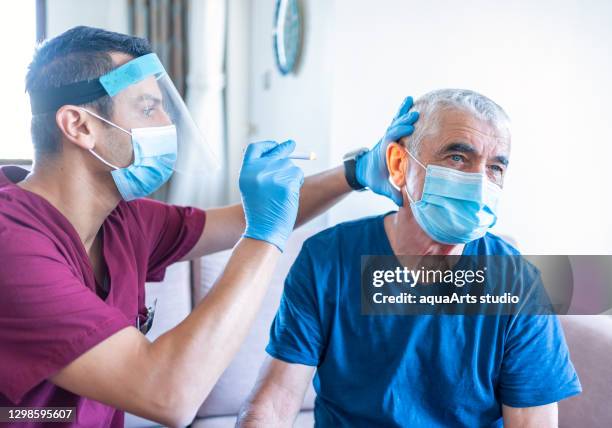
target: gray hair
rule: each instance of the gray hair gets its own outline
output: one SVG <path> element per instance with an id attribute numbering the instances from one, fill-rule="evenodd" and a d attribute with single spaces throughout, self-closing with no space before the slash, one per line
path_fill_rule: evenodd
<path id="1" fill-rule="evenodd" d="M 402 143 L 412 154 L 417 155 L 422 141 L 425 136 L 435 135 L 439 131 L 440 115 L 446 111 L 463 111 L 482 121 L 491 125 L 503 139 L 510 139 L 510 122 L 509 118 L 503 109 L 489 98 L 474 91 L 462 89 L 441 89 L 427 93 L 416 100 L 413 109 L 419 112 L 421 118 L 416 122 L 414 133 L 410 136 L 402 139 Z"/>

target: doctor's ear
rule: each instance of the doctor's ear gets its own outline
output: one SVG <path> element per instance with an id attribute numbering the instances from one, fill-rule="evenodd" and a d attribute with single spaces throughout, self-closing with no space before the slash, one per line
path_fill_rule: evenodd
<path id="1" fill-rule="evenodd" d="M 96 120 L 84 111 L 76 106 L 70 105 L 63 105 L 56 113 L 55 119 L 58 127 L 64 138 L 76 145 L 87 150 L 94 148 L 95 144 L 94 136 L 95 132 L 94 127 L 101 126 L 93 121 Z"/>
<path id="2" fill-rule="evenodd" d="M 406 150 L 400 143 L 392 142 L 387 146 L 386 156 L 387 166 L 389 174 L 389 179 L 392 184 L 400 188 L 405 184 L 407 163 L 407 157 Z"/>

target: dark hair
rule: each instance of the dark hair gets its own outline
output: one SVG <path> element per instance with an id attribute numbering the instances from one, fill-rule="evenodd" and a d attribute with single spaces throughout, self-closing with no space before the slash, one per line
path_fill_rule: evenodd
<path id="1" fill-rule="evenodd" d="M 125 53 L 135 58 L 152 52 L 150 46 L 146 39 L 86 26 L 77 26 L 47 41 L 38 47 L 28 68 L 26 79 L 26 91 L 30 93 L 52 87 L 57 87 L 72 83 L 96 78 L 111 71 L 115 66 L 110 55 L 111 52 Z M 31 125 L 31 134 L 36 154 L 53 154 L 61 151 L 61 134 L 56 124 L 55 118 L 56 112 L 33 115 Z M 94 109 L 103 116 L 110 117 L 112 110 L 112 99 L 107 95 L 83 105 Z"/>

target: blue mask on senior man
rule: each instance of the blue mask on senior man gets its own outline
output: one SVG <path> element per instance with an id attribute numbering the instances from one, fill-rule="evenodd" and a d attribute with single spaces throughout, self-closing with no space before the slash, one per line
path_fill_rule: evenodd
<path id="1" fill-rule="evenodd" d="M 422 196 L 419 201 L 414 201 L 410 195 L 406 185 L 406 192 L 410 201 L 411 210 L 421 228 L 435 241 L 446 244 L 463 244 L 481 238 L 497 221 L 497 207 L 502 189 L 490 181 L 484 173 L 468 173 L 449 168 L 433 165 L 425 166 L 408 151 L 409 156 L 413 158 L 426 172 Z"/>

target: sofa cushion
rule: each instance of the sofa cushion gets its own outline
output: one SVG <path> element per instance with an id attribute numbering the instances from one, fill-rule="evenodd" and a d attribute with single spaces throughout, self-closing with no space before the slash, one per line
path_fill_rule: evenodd
<path id="1" fill-rule="evenodd" d="M 571 357 L 581 382 L 583 390 L 582 394 L 559 402 L 559 428 L 582 427 L 596 428 L 603 427 L 612 427 L 612 407 L 609 402 L 612 395 L 612 317 L 608 315 L 590 316 L 573 315 L 560 317 L 563 326 Z"/>
<path id="2" fill-rule="evenodd" d="M 236 420 L 236 416 L 233 415 L 229 416 L 225 416 L 197 419 L 191 424 L 191 428 L 234 428 Z M 312 428 L 314 425 L 314 415 L 312 411 L 303 411 L 298 414 L 292 428 Z"/>

